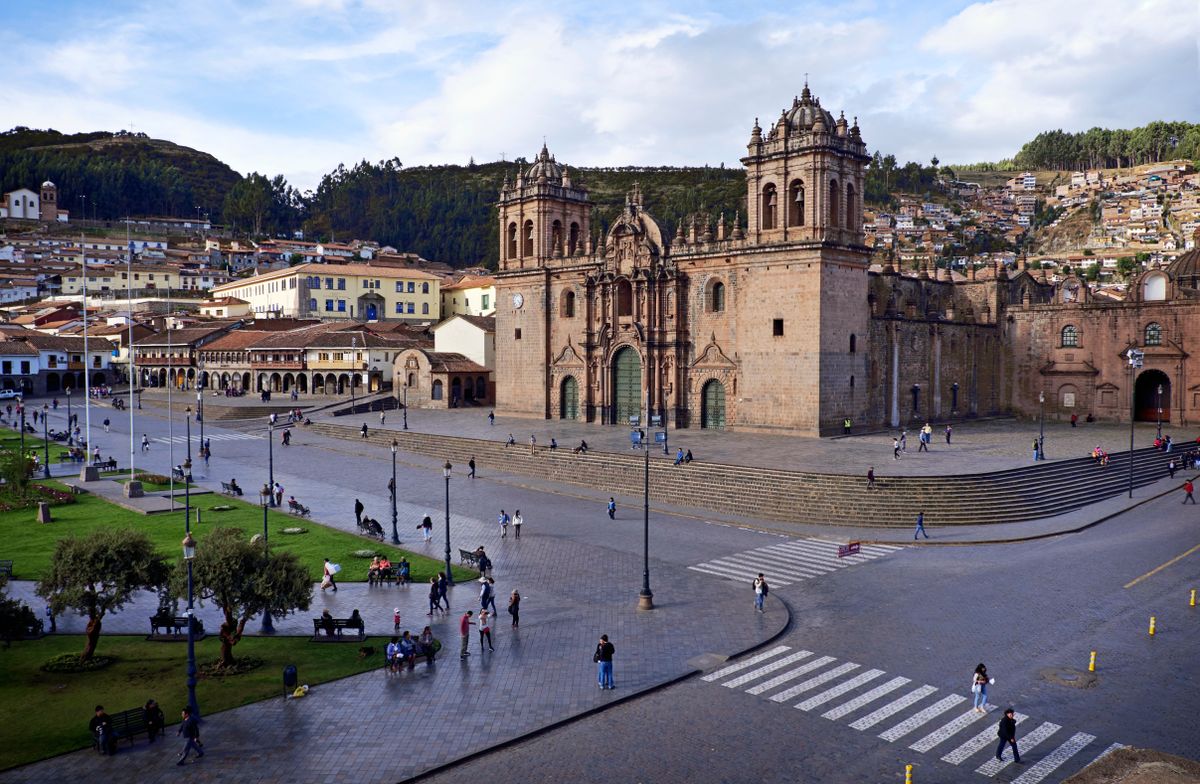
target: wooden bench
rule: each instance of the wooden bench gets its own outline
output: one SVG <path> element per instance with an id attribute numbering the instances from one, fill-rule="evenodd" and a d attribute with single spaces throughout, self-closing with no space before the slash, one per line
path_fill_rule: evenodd
<path id="1" fill-rule="evenodd" d="M 460 549 L 460 565 L 468 566 L 477 569 L 479 565 L 479 560 L 475 552 Z"/>
<path id="2" fill-rule="evenodd" d="M 114 714 L 110 714 L 110 726 L 118 744 L 122 739 L 126 740 L 132 745 L 136 736 L 140 734 L 146 734 L 149 739 L 149 728 L 146 723 L 144 708 L 138 707 L 119 712 Z M 99 739 L 93 735 L 92 744 L 94 749 L 98 747 Z M 158 727 L 158 736 L 165 736 L 165 727 Z"/>
<path id="3" fill-rule="evenodd" d="M 861 543 L 856 541 L 852 541 L 845 545 L 839 545 L 837 553 L 839 558 L 855 555 L 860 553 Z"/>
<path id="4" fill-rule="evenodd" d="M 397 581 L 397 569 L 395 566 L 373 572 L 368 568 L 368 583 L 370 587 L 377 583 L 381 584 L 389 582 L 395 584 Z"/>
<path id="5" fill-rule="evenodd" d="M 242 496 L 243 494 L 239 488 L 235 489 L 231 483 L 221 482 L 221 493 L 232 496 Z"/>
<path id="6" fill-rule="evenodd" d="M 188 625 L 188 615 L 174 616 L 160 616 L 156 615 L 149 618 L 152 636 L 159 635 L 159 628 L 164 630 L 163 635 L 168 630 L 176 637 L 183 636 Z M 204 627 L 199 618 L 195 618 L 195 637 L 198 639 L 204 636 Z"/>
<path id="7" fill-rule="evenodd" d="M 334 642 L 347 641 L 360 641 L 365 639 L 365 627 L 362 622 L 354 623 L 348 618 L 333 618 L 334 635 L 329 635 L 323 624 L 323 618 L 313 618 L 314 634 L 311 641 L 321 642 L 330 641 Z M 356 630 L 358 635 L 352 637 L 345 637 L 342 632 L 347 629 Z"/>
<path id="8" fill-rule="evenodd" d="M 0 560 L 0 577 L 11 579 L 13 575 L 13 560 Z"/>
<path id="9" fill-rule="evenodd" d="M 118 470 L 117 460 L 114 458 L 109 458 L 111 459 L 95 464 L 100 471 L 110 472 L 114 472 Z"/>

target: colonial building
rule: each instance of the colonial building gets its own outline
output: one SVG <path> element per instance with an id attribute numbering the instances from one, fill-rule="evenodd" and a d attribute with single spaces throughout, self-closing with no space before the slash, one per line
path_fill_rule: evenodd
<path id="1" fill-rule="evenodd" d="M 862 198 L 869 155 L 856 121 L 833 117 L 806 88 L 765 131 L 756 120 L 743 160 L 747 173 L 746 219 L 697 215 L 678 224 L 672 239 L 646 210 L 637 187 L 628 195 L 622 214 L 593 242 L 589 194 L 544 147 L 531 167 L 503 185 L 498 204 L 500 247 L 496 310 L 496 397 L 499 412 L 622 425 L 647 410 L 677 427 L 777 429 L 814 434 L 840 431 L 845 418 L 859 425 L 905 424 L 930 418 L 1003 412 L 1011 406 L 1003 323 L 1010 305 L 1049 302 L 1053 287 L 1024 270 L 991 269 L 957 280 L 928 267 L 902 275 L 891 262 L 872 271 L 863 231 Z"/>

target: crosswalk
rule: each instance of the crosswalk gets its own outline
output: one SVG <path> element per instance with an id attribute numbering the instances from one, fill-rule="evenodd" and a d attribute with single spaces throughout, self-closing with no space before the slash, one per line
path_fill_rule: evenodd
<path id="1" fill-rule="evenodd" d="M 231 441 L 261 439 L 262 435 L 250 433 L 232 432 L 234 433 L 219 433 L 208 435 L 204 437 L 213 441 Z M 157 443 L 181 445 L 187 445 L 188 439 L 186 435 L 182 434 L 173 436 L 152 438 L 151 441 Z M 195 433 L 191 439 L 193 444 L 198 444 L 200 441 L 198 433 Z"/>
<path id="2" fill-rule="evenodd" d="M 973 710 L 962 693 L 941 693 L 937 687 L 926 684 L 916 685 L 902 675 L 880 682 L 888 675 L 881 669 L 866 669 L 856 662 L 845 662 L 807 650 L 793 650 L 789 645 L 776 645 L 764 651 L 730 663 L 701 677 L 700 681 L 734 689 L 810 713 L 823 708 L 822 718 L 832 721 L 846 720 L 851 729 L 870 732 L 887 743 L 908 743 L 908 749 L 920 754 L 944 752 L 939 760 L 950 765 L 976 765 L 974 772 L 991 779 L 1014 763 L 1010 752 L 1000 761 L 995 758 L 998 715 L 994 709 L 984 715 Z M 1017 712 L 1018 746 L 1024 762 L 1031 763 L 1013 780 L 1015 784 L 1038 784 L 1049 779 L 1056 771 L 1094 745 L 1096 736 L 1078 731 L 1064 741 L 1061 725 L 1048 721 L 1037 722 Z M 1113 744 L 1095 754 L 1089 762 L 1109 754 L 1122 744 Z M 1057 743 L 1047 754 L 1030 754 Z"/>
<path id="3" fill-rule="evenodd" d="M 741 552 L 689 566 L 690 570 L 737 581 L 752 581 L 760 572 L 765 574 L 770 586 L 779 587 L 814 578 L 883 557 L 902 548 L 890 545 L 861 545 L 859 553 L 839 558 L 837 553 L 840 543 L 832 540 L 815 538 L 790 539 L 768 546 Z"/>

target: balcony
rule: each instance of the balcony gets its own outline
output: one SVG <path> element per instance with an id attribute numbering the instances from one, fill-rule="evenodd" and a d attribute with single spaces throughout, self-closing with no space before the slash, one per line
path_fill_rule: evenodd
<path id="1" fill-rule="evenodd" d="M 264 371 L 281 370 L 288 370 L 293 371 L 306 369 L 304 361 L 299 360 L 289 360 L 285 361 L 250 361 L 251 368 Z"/>
<path id="2" fill-rule="evenodd" d="M 368 364 L 364 361 L 342 360 L 314 360 L 310 365 L 310 369 L 326 371 L 331 370 L 368 370 Z"/>

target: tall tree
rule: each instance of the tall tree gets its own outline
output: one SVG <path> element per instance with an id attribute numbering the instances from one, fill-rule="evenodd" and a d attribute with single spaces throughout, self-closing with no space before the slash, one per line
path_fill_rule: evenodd
<path id="1" fill-rule="evenodd" d="M 49 573 L 38 583 L 37 594 L 47 600 L 52 612 L 59 615 L 71 609 L 86 616 L 85 645 L 80 658 L 85 661 L 92 658 L 100 637 L 103 619 L 108 613 L 120 610 L 140 590 L 154 590 L 165 584 L 170 571 L 147 535 L 128 529 L 100 529 L 85 537 L 66 537 L 56 544 Z"/>

